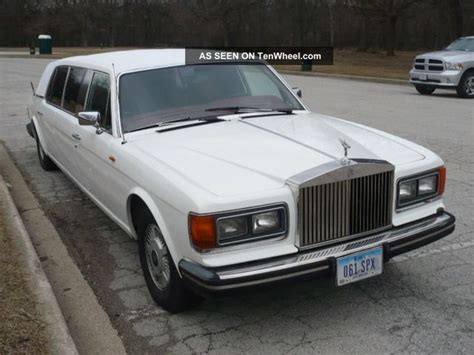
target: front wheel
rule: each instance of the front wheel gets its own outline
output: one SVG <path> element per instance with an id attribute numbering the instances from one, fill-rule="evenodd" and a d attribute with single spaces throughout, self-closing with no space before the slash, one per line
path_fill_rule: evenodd
<path id="1" fill-rule="evenodd" d="M 138 240 L 140 261 L 147 286 L 152 297 L 157 304 L 170 312 L 175 313 L 187 310 L 198 304 L 201 300 L 201 298 L 186 288 L 182 280 L 177 271 L 162 234 L 156 222 L 149 212 L 147 212 L 138 227 Z"/>
<path id="2" fill-rule="evenodd" d="M 432 86 L 424 85 L 415 85 L 416 90 L 421 94 L 424 95 L 430 95 L 434 92 L 436 88 Z"/>
<path id="3" fill-rule="evenodd" d="M 474 98 L 474 73 L 472 70 L 471 72 L 467 72 L 463 75 L 457 88 L 457 93 L 459 97 L 464 98 Z"/>

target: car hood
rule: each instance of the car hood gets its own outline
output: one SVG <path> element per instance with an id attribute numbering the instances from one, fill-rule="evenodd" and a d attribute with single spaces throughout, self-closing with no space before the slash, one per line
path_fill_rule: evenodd
<path id="1" fill-rule="evenodd" d="M 404 164 L 423 159 L 423 155 L 413 149 L 409 143 L 382 132 L 341 120 L 322 115 L 310 113 L 289 115 L 269 115 L 240 119 L 236 119 L 158 133 L 152 132 L 136 136 L 129 144 L 139 151 L 136 158 L 148 159 L 153 167 L 157 162 L 164 164 L 187 180 L 217 195 L 241 194 L 255 191 L 282 187 L 291 176 L 328 162 L 341 159 L 345 154 L 340 140 L 345 140 L 351 147 L 348 153 L 349 158 L 378 159 L 387 161 L 394 165 Z"/>
<path id="2" fill-rule="evenodd" d="M 440 59 L 449 62 L 461 62 L 474 59 L 474 52 L 456 51 L 450 51 L 446 50 L 444 51 L 439 51 L 427 53 L 416 57 L 419 58 L 427 58 Z"/>

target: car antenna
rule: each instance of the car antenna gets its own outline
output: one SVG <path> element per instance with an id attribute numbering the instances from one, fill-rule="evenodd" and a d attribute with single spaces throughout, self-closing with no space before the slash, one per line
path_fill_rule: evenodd
<path id="1" fill-rule="evenodd" d="M 35 94 L 35 90 L 34 85 L 32 81 L 30 81 L 31 88 L 32 90 L 34 96 Z"/>
<path id="2" fill-rule="evenodd" d="M 115 66 L 113 62 L 112 63 L 113 73 L 115 84 L 116 92 L 118 91 L 117 88 L 118 88 L 117 83 L 117 79 L 116 75 Z M 125 137 L 123 132 L 121 129 L 122 139 L 122 145 L 127 143 L 127 140 L 126 142 Z M 118 111 L 116 108 L 116 112 L 118 118 Z"/>

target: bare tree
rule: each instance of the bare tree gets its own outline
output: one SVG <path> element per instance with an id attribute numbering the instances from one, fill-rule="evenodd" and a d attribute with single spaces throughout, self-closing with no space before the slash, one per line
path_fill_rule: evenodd
<path id="1" fill-rule="evenodd" d="M 374 17 L 380 19 L 385 25 L 385 46 L 386 54 L 390 56 L 395 55 L 395 50 L 397 42 L 397 24 L 401 16 L 407 12 L 407 10 L 415 4 L 423 2 L 425 0 L 369 0 L 371 1 L 363 0 L 350 0 L 349 4 L 354 10 L 359 12 L 364 16 Z"/>
<path id="2" fill-rule="evenodd" d="M 466 33 L 474 32 L 474 0 L 237 0 L 0 0 L 0 46 L 27 46 L 35 41 L 39 33 L 52 34 L 55 46 L 240 46 L 271 46 L 332 45 L 336 47 L 358 47 L 363 50 L 384 47 L 388 55 L 393 55 L 396 49 L 423 49 L 443 46 L 456 37 Z M 408 34 L 403 41 L 397 41 L 397 32 Z"/>

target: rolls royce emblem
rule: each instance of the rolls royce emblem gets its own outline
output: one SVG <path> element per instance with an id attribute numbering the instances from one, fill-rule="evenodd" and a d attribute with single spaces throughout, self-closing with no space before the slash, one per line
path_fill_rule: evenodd
<path id="1" fill-rule="evenodd" d="M 344 140 L 339 138 L 339 140 L 344 150 L 344 156 L 341 160 L 341 164 L 343 165 L 347 165 L 351 162 L 350 161 L 348 157 L 348 150 L 352 147 Z"/>

